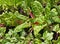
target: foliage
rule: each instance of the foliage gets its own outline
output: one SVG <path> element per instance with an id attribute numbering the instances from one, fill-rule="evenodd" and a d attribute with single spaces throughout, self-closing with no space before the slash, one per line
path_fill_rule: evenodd
<path id="1" fill-rule="evenodd" d="M 60 44 L 60 0 L 0 0 L 0 44 Z"/>

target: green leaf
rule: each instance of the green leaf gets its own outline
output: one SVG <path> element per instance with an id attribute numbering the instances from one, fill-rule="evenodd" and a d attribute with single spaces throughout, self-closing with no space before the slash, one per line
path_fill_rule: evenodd
<path id="1" fill-rule="evenodd" d="M 60 23 L 60 18 L 57 16 L 51 18 L 55 21 L 54 22 Z"/>
<path id="2" fill-rule="evenodd" d="M 40 14 L 43 12 L 43 8 L 40 2 L 36 1 L 32 2 L 31 6 L 33 14 L 36 16 L 42 15 Z"/>
<path id="3" fill-rule="evenodd" d="M 58 13 L 58 15 L 60 15 L 60 11 L 59 13 L 60 9 L 60 4 L 59 6 L 55 6 Z"/>
<path id="4" fill-rule="evenodd" d="M 10 42 L 6 42 L 5 44 L 12 44 Z"/>
<path id="5" fill-rule="evenodd" d="M 26 22 L 22 24 L 17 26 L 14 31 L 17 32 L 19 32 L 23 30 L 23 29 L 31 26 L 31 25 L 30 21 L 29 23 Z"/>
<path id="6" fill-rule="evenodd" d="M 35 26 L 33 27 L 35 36 L 37 36 L 40 30 L 41 30 L 46 26 L 48 25 L 46 24 L 44 25 L 40 26 L 42 25 L 38 26 Z"/>
<path id="7" fill-rule="evenodd" d="M 53 43 L 56 44 L 60 44 L 60 35 L 57 40 L 53 40 Z"/>
<path id="8" fill-rule="evenodd" d="M 58 37 L 57 44 L 60 44 L 60 37 Z"/>
<path id="9" fill-rule="evenodd" d="M 49 15 L 50 13 L 51 6 L 50 3 L 47 3 L 46 7 L 45 8 L 45 15 Z"/>
<path id="10" fill-rule="evenodd" d="M 26 20 L 28 19 L 28 17 L 20 14 L 16 11 L 15 13 L 14 13 L 17 18 L 19 19 Z"/>
<path id="11" fill-rule="evenodd" d="M 34 22 L 40 22 L 38 23 L 43 24 L 45 21 L 45 17 L 42 15 L 40 15 L 40 16 L 34 19 L 33 18 Z"/>
<path id="12" fill-rule="evenodd" d="M 54 26 L 53 31 L 58 31 L 59 29 L 59 24 L 58 24 Z"/>
<path id="13" fill-rule="evenodd" d="M 52 40 L 53 36 L 53 33 L 51 31 L 50 33 L 47 31 L 46 30 L 43 34 L 43 39 L 48 40 Z"/>
<path id="14" fill-rule="evenodd" d="M 52 44 L 52 41 L 50 40 L 45 40 L 45 41 L 40 44 Z"/>
<path id="15" fill-rule="evenodd" d="M 58 15 L 58 13 L 56 9 L 54 8 L 53 8 L 50 13 L 50 16 L 53 17 Z"/>
<path id="16" fill-rule="evenodd" d="M 0 27 L 0 37 L 1 37 L 5 34 L 6 28 L 4 27 Z"/>
<path id="17" fill-rule="evenodd" d="M 41 40 L 40 40 L 36 38 L 34 40 L 34 44 L 41 44 Z"/>

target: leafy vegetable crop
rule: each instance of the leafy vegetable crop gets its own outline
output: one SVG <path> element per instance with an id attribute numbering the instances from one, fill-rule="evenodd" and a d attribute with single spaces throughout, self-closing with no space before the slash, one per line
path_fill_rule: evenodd
<path id="1" fill-rule="evenodd" d="M 60 44 L 60 0 L 0 0 L 0 44 Z"/>

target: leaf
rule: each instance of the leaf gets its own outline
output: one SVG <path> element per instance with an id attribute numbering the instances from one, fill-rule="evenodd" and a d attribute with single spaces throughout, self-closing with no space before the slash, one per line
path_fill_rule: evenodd
<path id="1" fill-rule="evenodd" d="M 55 21 L 54 22 L 60 23 L 60 18 L 57 16 L 51 18 Z"/>
<path id="2" fill-rule="evenodd" d="M 40 44 L 52 44 L 51 40 L 45 40 L 45 41 Z"/>
<path id="3" fill-rule="evenodd" d="M 46 20 L 50 20 L 50 11 L 51 7 L 50 3 L 46 3 L 48 4 L 46 5 L 44 13 L 45 13 L 45 18 Z"/>
<path id="4" fill-rule="evenodd" d="M 34 44 L 41 44 L 41 40 L 40 40 L 36 38 L 34 40 Z"/>
<path id="5" fill-rule="evenodd" d="M 35 16 L 37 16 L 41 15 L 42 11 L 43 13 L 43 8 L 40 2 L 36 1 L 34 1 L 33 3 L 32 1 L 31 7 L 32 11 Z"/>
<path id="6" fill-rule="evenodd" d="M 21 8 L 23 8 L 24 12 L 27 12 L 28 8 L 28 6 L 26 2 L 26 0 L 24 1 L 22 1 L 20 5 Z"/>
<path id="7" fill-rule="evenodd" d="M 54 7 L 50 12 L 50 16 L 53 17 L 58 15 L 58 13 L 56 9 Z"/>
<path id="8" fill-rule="evenodd" d="M 31 26 L 31 25 L 30 21 L 29 23 L 26 22 L 22 24 L 17 26 L 14 31 L 17 32 L 19 32 L 23 30 L 23 29 Z"/>
<path id="9" fill-rule="evenodd" d="M 8 13 L 8 12 L 3 13 L 0 17 L 1 18 L 3 23 L 7 25 L 17 25 L 16 21 L 19 20 L 26 21 L 28 18 L 29 17 L 19 14 L 17 11 L 13 13 L 11 12 Z"/>
<path id="10" fill-rule="evenodd" d="M 40 16 L 34 19 L 33 18 L 34 22 L 40 22 L 38 23 L 43 24 L 45 21 L 45 17 L 42 15 L 40 15 Z"/>
<path id="11" fill-rule="evenodd" d="M 47 31 L 46 30 L 43 34 L 43 39 L 46 40 L 52 40 L 53 36 L 53 33 L 51 31 L 50 33 Z"/>
<path id="12" fill-rule="evenodd" d="M 60 11 L 59 13 L 60 9 L 60 4 L 59 6 L 55 6 L 58 13 L 58 15 L 60 15 Z"/>
<path id="13" fill-rule="evenodd" d="M 60 36 L 57 41 L 57 44 L 60 44 Z"/>
<path id="14" fill-rule="evenodd" d="M 59 29 L 59 24 L 58 24 L 54 26 L 53 31 L 58 31 Z"/>
<path id="15" fill-rule="evenodd" d="M 51 6 L 50 3 L 47 3 L 46 7 L 45 8 L 45 15 L 49 15 L 50 13 Z"/>
<path id="16" fill-rule="evenodd" d="M 53 41 L 54 44 L 60 44 L 60 37 L 59 35 L 58 39 Z"/>
<path id="17" fill-rule="evenodd" d="M 15 13 L 14 13 L 17 18 L 19 19 L 26 20 L 28 19 L 28 17 L 20 14 L 16 11 Z"/>
<path id="18" fill-rule="evenodd" d="M 6 42 L 5 44 L 12 44 L 10 42 Z"/>
<path id="19" fill-rule="evenodd" d="M 41 30 L 46 26 L 48 25 L 46 24 L 44 25 L 40 26 L 42 25 L 38 26 L 35 26 L 33 27 L 35 36 L 37 36 L 40 30 Z"/>
<path id="20" fill-rule="evenodd" d="M 4 27 L 0 27 L 0 37 L 1 37 L 5 34 L 6 28 Z"/>

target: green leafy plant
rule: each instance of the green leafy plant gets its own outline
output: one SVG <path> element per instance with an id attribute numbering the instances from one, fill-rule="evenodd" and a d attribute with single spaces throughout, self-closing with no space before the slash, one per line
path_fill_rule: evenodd
<path id="1" fill-rule="evenodd" d="M 60 44 L 60 0 L 0 0 L 0 44 Z"/>

